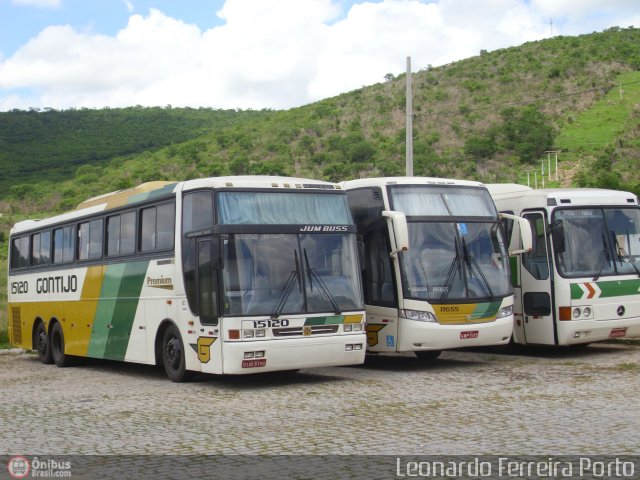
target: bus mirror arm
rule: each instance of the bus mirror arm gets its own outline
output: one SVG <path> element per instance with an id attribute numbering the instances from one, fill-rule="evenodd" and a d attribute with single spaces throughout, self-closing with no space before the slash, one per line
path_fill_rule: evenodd
<path id="1" fill-rule="evenodd" d="M 391 224 L 391 233 L 390 237 L 392 250 L 389 255 L 393 257 L 400 253 L 409 249 L 409 241 L 407 221 L 404 213 L 396 211 L 383 211 L 381 214 L 389 220 Z"/>
<path id="2" fill-rule="evenodd" d="M 524 253 L 530 253 L 532 250 L 532 232 L 530 224 L 527 220 L 523 218 L 518 216 L 505 213 L 500 213 L 500 217 L 508 219 L 514 221 L 518 225 L 521 239 L 522 249 L 516 250 L 510 250 L 508 255 L 516 255 Z"/>

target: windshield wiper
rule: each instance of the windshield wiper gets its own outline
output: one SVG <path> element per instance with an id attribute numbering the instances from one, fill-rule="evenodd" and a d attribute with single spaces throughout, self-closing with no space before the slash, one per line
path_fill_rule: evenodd
<path id="1" fill-rule="evenodd" d="M 627 253 L 623 247 L 621 247 L 615 234 L 615 232 L 611 231 L 612 236 L 616 249 L 619 258 L 623 258 L 627 260 L 631 265 L 638 275 L 640 276 L 640 271 L 631 256 Z"/>
<path id="2" fill-rule="evenodd" d="M 340 308 L 335 300 L 335 299 L 324 282 L 321 277 L 314 268 L 310 266 L 307 254 L 306 249 L 304 249 L 304 258 L 306 265 L 306 270 L 309 280 L 310 290 L 313 291 L 313 278 L 315 278 L 321 290 L 327 298 L 331 304 L 333 308 L 336 315 L 340 314 L 341 312 Z"/>
<path id="3" fill-rule="evenodd" d="M 490 284 L 487 279 L 478 263 L 473 254 L 468 252 L 468 250 L 465 239 L 463 237 L 462 242 L 463 252 L 466 262 L 469 267 L 470 275 L 472 272 L 472 267 L 475 267 L 480 276 L 481 279 L 484 284 L 485 289 L 488 293 L 491 299 L 493 299 L 494 295 L 492 290 Z"/>
<path id="4" fill-rule="evenodd" d="M 460 260 L 460 249 L 457 235 L 454 234 L 454 240 L 455 256 L 450 265 L 445 282 L 444 289 L 440 297 L 440 301 L 444 300 L 448 297 L 450 288 L 453 284 L 456 269 L 458 269 L 461 267 Z"/>
<path id="5" fill-rule="evenodd" d="M 270 317 L 274 319 L 279 317 L 286 304 L 286 303 L 295 283 L 295 280 L 298 280 L 298 284 L 300 284 L 299 277 L 299 264 L 297 252 L 298 251 L 294 250 L 294 257 L 295 269 L 291 271 L 283 289 L 279 297 L 277 302 L 276 307 Z"/>
<path id="6" fill-rule="evenodd" d="M 607 247 L 606 238 L 603 231 L 602 238 L 603 248 L 600 253 L 596 266 L 596 273 L 592 280 L 597 281 L 600 277 L 604 269 L 605 263 L 610 261 L 609 256 L 609 252 Z"/>

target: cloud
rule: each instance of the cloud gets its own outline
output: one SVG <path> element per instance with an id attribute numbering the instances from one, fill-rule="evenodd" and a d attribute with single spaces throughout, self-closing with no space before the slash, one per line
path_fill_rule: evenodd
<path id="1" fill-rule="evenodd" d="M 217 14 L 224 24 L 205 31 L 153 9 L 145 15 L 131 14 L 126 26 L 112 37 L 78 30 L 66 25 L 48 26 L 8 58 L 0 59 L 0 109 L 25 108 L 36 105 L 55 108 L 142 105 L 209 106 L 217 108 L 290 108 L 382 81 L 387 73 L 404 73 L 407 56 L 411 56 L 414 71 L 430 65 L 436 66 L 478 54 L 481 49 L 492 50 L 549 36 L 549 16 L 554 16 L 554 35 L 580 29 L 586 21 L 588 34 L 596 27 L 591 13 L 606 8 L 592 0 L 486 0 L 439 0 L 429 3 L 417 0 L 385 0 L 375 3 L 362 1 L 343 13 L 339 0 L 227 0 Z M 620 19 L 633 10 L 632 0 L 609 0 L 607 14 Z M 591 2 L 590 10 L 578 6 Z M 611 25 L 598 25 L 598 31 Z"/>
<path id="2" fill-rule="evenodd" d="M 132 2 L 128 0 L 123 0 L 123 4 L 124 3 L 126 7 L 128 12 L 133 12 L 135 8 Z"/>
<path id="3" fill-rule="evenodd" d="M 10 0 L 13 4 L 21 6 L 29 6 L 43 8 L 59 8 L 61 5 L 61 0 Z"/>

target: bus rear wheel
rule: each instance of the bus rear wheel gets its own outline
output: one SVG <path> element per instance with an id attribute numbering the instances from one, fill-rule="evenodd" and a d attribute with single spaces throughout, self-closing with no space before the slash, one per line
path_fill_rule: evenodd
<path id="1" fill-rule="evenodd" d="M 163 335 L 162 350 L 162 358 L 165 371 L 168 378 L 174 382 L 181 382 L 191 380 L 191 373 L 186 370 L 184 346 L 178 328 L 173 324 L 168 326 Z"/>
<path id="2" fill-rule="evenodd" d="M 52 364 L 53 360 L 51 350 L 50 339 L 46 331 L 46 327 L 44 322 L 39 322 L 35 334 L 34 343 L 36 347 L 38 353 L 38 357 L 42 364 Z"/>
<path id="3" fill-rule="evenodd" d="M 65 347 L 64 336 L 61 325 L 56 322 L 51 329 L 50 344 L 50 349 L 53 361 L 58 367 L 67 367 L 72 365 L 73 361 L 72 357 L 65 354 Z"/>
<path id="4" fill-rule="evenodd" d="M 441 350 L 425 350 L 423 351 L 416 351 L 414 352 L 416 356 L 417 357 L 422 360 L 429 361 L 434 360 L 438 358 L 442 352 Z"/>

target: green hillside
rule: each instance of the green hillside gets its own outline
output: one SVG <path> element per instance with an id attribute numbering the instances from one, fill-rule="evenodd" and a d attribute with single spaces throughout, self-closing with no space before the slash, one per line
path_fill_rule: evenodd
<path id="1" fill-rule="evenodd" d="M 77 168 L 84 165 L 98 165 L 118 156 L 138 154 L 171 144 L 184 142 L 214 129 L 237 124 L 250 118 L 257 118 L 266 112 L 238 112 L 234 110 L 156 108 L 132 107 L 123 109 L 81 110 L 56 111 L 52 109 L 23 111 L 0 112 L 0 191 L 4 192 L 16 186 L 12 194 L 20 198 L 21 191 L 30 189 L 29 185 L 43 178 L 53 182 L 72 178 Z"/>
<path id="2" fill-rule="evenodd" d="M 6 265 L 8 229 L 15 221 L 29 217 L 40 217 L 72 208 L 86 198 L 151 180 L 180 180 L 214 175 L 277 174 L 322 178 L 335 181 L 365 176 L 404 174 L 405 157 L 405 75 L 388 74 L 379 83 L 288 111 L 227 111 L 208 109 L 141 108 L 53 111 L 16 111 L 0 113 L 0 265 Z M 487 53 L 439 67 L 429 67 L 413 74 L 414 136 L 414 174 L 462 178 L 493 182 L 526 182 L 527 174 L 540 169 L 548 150 L 559 151 L 559 179 L 551 185 L 600 186 L 640 192 L 640 28 L 617 28 L 578 37 L 556 37 Z M 0 307 L 0 333 L 6 324 L 6 312 Z M 0 304 L 4 295 L 4 284 L 0 282 Z"/>

